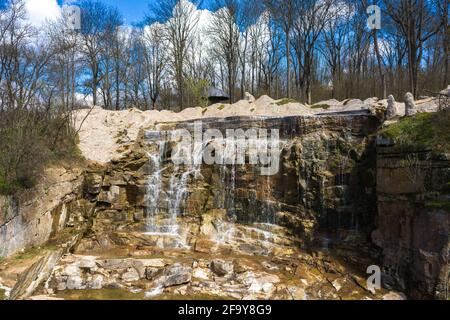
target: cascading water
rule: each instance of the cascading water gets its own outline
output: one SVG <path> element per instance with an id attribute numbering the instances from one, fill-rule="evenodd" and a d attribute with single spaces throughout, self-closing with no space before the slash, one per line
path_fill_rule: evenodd
<path id="1" fill-rule="evenodd" d="M 169 180 L 168 186 L 164 185 L 162 174 L 164 170 L 163 164 L 165 155 L 166 141 L 162 139 L 150 142 L 158 144 L 158 153 L 149 154 L 149 160 L 153 169 L 148 179 L 147 186 L 148 216 L 148 226 L 146 235 L 160 235 L 179 236 L 179 226 L 177 220 L 178 216 L 183 213 L 181 209 L 183 201 L 185 200 L 188 193 L 188 185 L 190 178 L 199 179 L 201 174 L 200 174 L 203 152 L 203 145 L 195 145 L 192 154 L 193 163 L 189 163 L 175 166 Z M 161 202 L 163 193 L 166 197 L 167 207 L 160 210 Z M 151 137 L 156 135 L 159 136 L 159 133 L 149 133 L 148 136 Z M 165 187 L 168 192 L 163 192 Z"/>
<path id="2" fill-rule="evenodd" d="M 166 161 L 166 148 L 170 148 L 169 138 L 173 141 L 177 141 L 178 130 L 172 131 L 149 131 L 146 135 L 150 144 L 157 145 L 158 149 L 149 154 L 149 160 L 152 170 L 148 176 L 147 189 L 147 207 L 148 225 L 146 235 L 167 238 L 176 239 L 177 244 L 184 245 L 186 240 L 186 229 L 179 224 L 179 217 L 184 215 L 185 203 L 189 195 L 189 191 L 193 182 L 202 179 L 203 152 L 206 146 L 217 141 L 209 141 L 197 142 L 188 149 L 183 147 L 179 155 L 188 150 L 190 161 L 184 162 Z M 235 138 L 227 138 L 223 141 L 226 145 L 223 163 L 217 165 L 219 175 L 223 186 L 222 191 L 216 194 L 216 207 L 226 209 L 228 218 L 221 223 L 214 224 L 217 230 L 215 241 L 223 244 L 231 242 L 236 238 L 238 229 L 235 223 L 237 219 L 236 194 L 237 170 L 239 165 L 237 157 L 237 149 Z M 265 241 L 269 241 L 273 238 L 272 229 L 277 228 L 275 216 L 276 210 L 274 203 L 258 200 L 255 194 L 253 210 L 258 210 L 261 214 L 248 221 L 253 227 L 247 226 L 252 234 Z M 267 137 L 263 136 L 253 136 L 245 143 L 253 146 L 252 154 L 248 153 L 248 157 L 258 157 L 260 151 L 265 153 L 265 162 L 269 161 L 268 154 L 269 147 Z M 266 180 L 262 185 L 267 199 L 271 199 L 271 177 L 256 180 Z M 254 165 L 254 175 L 260 174 L 258 168 Z M 171 158 L 174 160 L 174 153 Z M 238 145 L 242 147 L 247 145 Z"/>
<path id="3" fill-rule="evenodd" d="M 153 173 L 149 177 L 147 183 L 147 190 L 148 212 L 148 221 L 147 234 L 155 234 L 165 232 L 158 227 L 157 219 L 158 213 L 159 215 L 160 196 L 162 189 L 162 176 L 164 156 L 166 143 L 162 140 L 157 142 L 158 146 L 158 153 L 148 153 L 149 159 Z"/>

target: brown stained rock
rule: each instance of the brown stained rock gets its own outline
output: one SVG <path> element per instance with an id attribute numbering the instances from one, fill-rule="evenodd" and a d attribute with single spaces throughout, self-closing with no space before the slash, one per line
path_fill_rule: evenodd
<path id="1" fill-rule="evenodd" d="M 162 273 L 163 269 L 154 267 L 147 267 L 145 272 L 145 276 L 147 280 L 153 280 Z"/>
<path id="2" fill-rule="evenodd" d="M 139 222 L 144 220 L 144 209 L 142 208 L 136 208 L 133 213 L 133 216 L 134 222 Z"/>
<path id="3" fill-rule="evenodd" d="M 105 191 L 106 190 L 102 190 L 99 195 L 98 197 L 98 201 L 101 202 L 112 204 L 117 203 L 120 199 L 120 187 L 113 185 Z"/>
<path id="4" fill-rule="evenodd" d="M 162 276 L 155 280 L 155 282 L 167 288 L 168 287 L 189 283 L 191 281 L 192 273 L 192 268 L 181 264 L 177 263 L 170 266 L 165 269 Z"/>
<path id="5" fill-rule="evenodd" d="M 122 270 L 130 268 L 133 266 L 133 260 L 129 259 L 106 259 L 104 260 L 97 260 L 97 265 L 102 268 L 104 269 L 111 270 Z"/>
<path id="6" fill-rule="evenodd" d="M 141 206 L 145 205 L 145 195 L 147 191 L 147 187 L 144 185 L 130 185 L 130 184 L 125 187 L 126 193 L 126 197 L 125 197 L 121 199 L 122 203 L 122 204 L 127 203 L 133 206 Z"/>
<path id="7" fill-rule="evenodd" d="M 92 172 L 85 174 L 85 182 L 84 180 L 85 188 L 86 192 L 92 195 L 96 195 L 100 193 L 102 185 L 103 179 L 103 177 L 101 173 Z"/>
<path id="8" fill-rule="evenodd" d="M 247 271 L 253 270 L 253 269 L 249 264 L 244 262 L 240 259 L 237 259 L 233 261 L 234 267 L 233 271 L 237 274 L 243 273 Z"/>
<path id="9" fill-rule="evenodd" d="M 195 249 L 193 249 L 197 252 L 204 253 L 212 253 L 216 251 L 217 251 L 217 245 L 215 242 L 205 238 L 200 238 L 199 240 L 198 238 L 195 244 Z"/>
<path id="10" fill-rule="evenodd" d="M 234 269 L 233 263 L 228 261 L 225 261 L 221 259 L 215 259 L 211 262 L 210 267 L 211 271 L 215 273 L 217 275 L 221 277 L 228 275 L 232 273 Z"/>
<path id="11" fill-rule="evenodd" d="M 444 187 L 445 183 L 440 177 L 448 177 L 450 162 L 442 158 L 424 155 L 425 161 L 418 158 L 416 154 L 404 151 L 400 153 L 395 149 L 387 147 L 379 147 L 377 163 L 378 215 L 378 227 L 372 234 L 372 242 L 383 249 L 383 270 L 390 285 L 396 284 L 403 288 L 408 295 L 418 299 L 427 298 L 447 298 L 445 288 L 449 286 L 448 273 L 448 249 L 450 245 L 450 213 L 444 205 L 439 207 L 442 197 L 448 196 L 448 190 Z M 410 159 L 418 159 L 415 163 Z"/>
<path id="12" fill-rule="evenodd" d="M 148 159 L 146 157 L 142 157 L 142 158 L 132 161 L 125 163 L 124 168 L 124 169 L 134 171 L 139 171 L 142 167 L 148 163 Z"/>

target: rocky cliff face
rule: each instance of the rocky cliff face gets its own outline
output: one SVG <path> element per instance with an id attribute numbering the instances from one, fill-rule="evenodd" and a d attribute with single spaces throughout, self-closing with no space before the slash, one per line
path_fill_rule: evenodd
<path id="1" fill-rule="evenodd" d="M 18 196 L 0 196 L 0 257 L 7 257 L 21 250 L 31 246 L 38 246 L 48 241 L 50 237 L 63 230 L 70 219 L 71 214 L 75 211 L 79 204 L 77 201 L 81 197 L 82 172 L 82 168 L 74 168 L 70 169 L 60 168 L 49 168 L 45 173 L 40 183 L 34 188 L 25 192 Z"/>
<path id="2" fill-rule="evenodd" d="M 92 229 L 96 235 L 98 243 L 106 243 L 107 233 L 132 228 L 152 233 L 177 233 L 181 235 L 180 243 L 195 246 L 202 233 L 221 232 L 210 220 L 221 219 L 226 223 L 236 223 L 244 225 L 258 224 L 267 227 L 273 225 L 287 228 L 288 232 L 300 242 L 309 245 L 323 240 L 323 232 L 343 240 L 352 240 L 353 236 L 363 236 L 371 230 L 376 212 L 374 157 L 374 146 L 368 135 L 376 131 L 379 124 L 377 118 L 366 115 L 347 116 L 297 117 L 251 119 L 242 118 L 203 121 L 203 130 L 216 129 L 225 134 L 225 130 L 240 128 L 246 130 L 250 128 L 279 129 L 281 150 L 279 171 L 269 176 L 260 175 L 258 169 L 250 165 L 175 165 L 170 157 L 174 144 L 161 138 L 174 131 L 184 129 L 193 132 L 193 123 L 164 124 L 143 132 L 135 147 L 130 150 L 128 156 L 116 162 L 106 171 L 87 173 L 85 192 L 97 205 Z M 156 139 L 154 132 L 160 133 Z M 205 218 L 209 213 L 213 218 Z M 211 241 L 210 237 L 202 242 Z"/>
<path id="3" fill-rule="evenodd" d="M 377 228 L 372 235 L 373 242 L 382 249 L 383 268 L 386 275 L 385 283 L 400 285 L 412 298 L 426 298 L 435 297 L 445 299 L 449 299 L 449 292 L 450 216 L 450 160 L 448 155 L 437 155 L 428 150 L 403 150 L 397 146 L 386 145 L 386 141 L 380 140 L 377 150 L 377 184 L 378 206 Z"/>
<path id="4" fill-rule="evenodd" d="M 426 152 L 405 152 L 375 141 L 375 134 L 381 125 L 379 119 L 364 112 L 308 116 L 274 117 L 237 117 L 202 120 L 201 134 L 211 129 L 225 137 L 231 129 L 279 131 L 279 168 L 271 175 L 262 175 L 259 166 L 247 164 L 207 165 L 201 161 L 188 164 L 176 164 L 172 155 L 178 142 L 168 138 L 183 129 L 195 136 L 196 125 L 194 121 L 155 124 L 151 123 L 120 147 L 121 156 L 104 165 L 93 165 L 82 171 L 61 172 L 50 188 L 29 196 L 30 200 L 7 198 L 0 199 L 2 214 L 0 218 L 0 255 L 9 255 L 26 246 L 42 244 L 54 235 L 65 233 L 80 235 L 70 241 L 70 254 L 57 263 L 51 259 L 53 271 L 48 270 L 45 257 L 30 270 L 47 270 L 46 294 L 72 289 L 80 290 L 110 287 L 133 288 L 132 284 L 144 281 L 142 288 L 173 293 L 173 287 L 184 285 L 182 292 L 221 295 L 237 298 L 382 298 L 366 290 L 364 278 L 355 275 L 353 266 L 364 273 L 369 264 L 382 264 L 385 285 L 403 288 L 410 296 L 424 298 L 448 298 L 448 278 L 449 222 L 448 201 L 449 159 Z M 13 292 L 20 298 L 38 285 L 32 281 L 26 285 L 17 285 Z M 141 257 L 164 255 L 164 261 L 153 267 L 154 262 Z M 201 147 L 191 149 L 194 159 L 199 160 Z M 245 267 L 237 265 L 249 257 L 258 257 L 258 262 L 251 259 Z M 252 283 L 248 283 L 240 275 L 252 272 Z M 230 258 L 218 261 L 213 259 L 215 254 Z M 116 259 L 118 255 L 132 256 L 137 259 Z M 246 295 L 250 287 L 259 289 L 252 295 Z M 352 268 L 340 263 L 340 259 L 353 264 Z M 208 139 L 202 147 L 215 144 Z M 246 151 L 246 161 L 253 155 Z M 257 136 L 254 143 L 262 143 Z"/>

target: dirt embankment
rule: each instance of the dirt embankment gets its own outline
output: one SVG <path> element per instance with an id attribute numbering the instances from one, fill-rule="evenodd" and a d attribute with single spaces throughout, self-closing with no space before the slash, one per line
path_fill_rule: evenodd
<path id="1" fill-rule="evenodd" d="M 240 116 L 260 116 L 273 117 L 296 116 L 313 116 L 323 113 L 357 111 L 365 110 L 372 111 L 378 108 L 386 108 L 388 101 L 375 98 L 370 98 L 363 101 L 358 99 L 349 99 L 342 101 L 332 100 L 322 101 L 311 106 L 302 104 L 292 99 L 275 100 L 265 95 L 257 99 L 250 97 L 232 104 L 219 103 L 204 108 L 200 107 L 188 108 L 178 113 L 166 110 L 160 111 L 155 110 L 149 111 L 143 111 L 136 109 L 117 111 L 104 110 L 100 107 L 76 111 L 75 124 L 79 132 L 80 141 L 79 146 L 82 153 L 86 159 L 101 163 L 107 163 L 116 158 L 120 158 L 124 150 L 123 146 L 134 142 L 141 128 L 146 128 L 158 123 L 198 120 L 209 118 L 222 118 Z M 432 98 L 416 102 L 418 110 L 425 112 L 436 111 L 438 107 L 438 102 Z M 404 115 L 404 103 L 396 103 L 397 115 Z"/>

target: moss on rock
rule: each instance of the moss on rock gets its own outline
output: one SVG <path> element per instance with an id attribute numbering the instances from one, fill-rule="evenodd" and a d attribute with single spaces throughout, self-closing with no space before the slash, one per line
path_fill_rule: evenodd
<path id="1" fill-rule="evenodd" d="M 450 112 L 445 111 L 434 113 L 419 113 L 411 117 L 404 117 L 398 122 L 387 127 L 380 132 L 381 136 L 389 138 L 399 147 L 406 150 L 429 149 L 438 152 L 448 152 L 450 149 Z"/>

